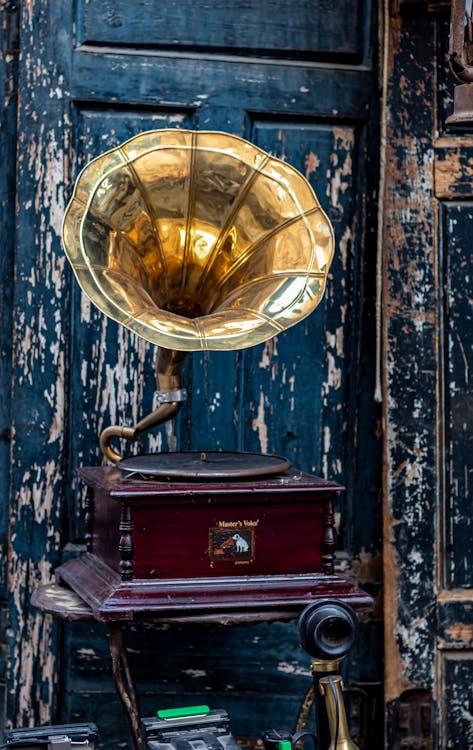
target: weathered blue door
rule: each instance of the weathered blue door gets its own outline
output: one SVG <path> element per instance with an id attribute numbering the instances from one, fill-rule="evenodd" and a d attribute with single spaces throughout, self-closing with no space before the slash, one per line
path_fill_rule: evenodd
<path id="1" fill-rule="evenodd" d="M 86 161 L 139 132 L 157 128 L 189 128 L 235 132 L 294 165 L 308 177 L 334 225 L 337 248 L 326 295 L 316 314 L 266 345 L 239 353 L 194 355 L 186 373 L 192 396 L 173 430 L 162 430 L 149 439 L 149 449 L 210 447 L 275 452 L 289 457 L 299 467 L 347 484 L 348 490 L 340 508 L 340 547 L 346 551 L 345 567 L 360 553 L 364 583 L 376 582 L 378 449 L 371 358 L 374 347 L 371 282 L 374 265 L 371 198 L 376 182 L 377 115 L 374 100 L 372 7 L 368 1 L 280 0 L 161 1 L 79 0 L 75 3 L 32 0 L 5 12 L 9 25 L 20 20 L 18 135 L 15 244 L 1 282 L 13 297 L 12 332 L 6 318 L 2 334 L 5 345 L 2 429 L 11 426 L 11 449 L 1 453 L 2 525 L 8 568 L 7 718 L 15 724 L 51 720 L 95 719 L 108 746 L 126 745 L 124 721 L 112 692 L 104 630 L 76 625 L 61 630 L 29 607 L 30 592 L 39 583 L 52 579 L 54 567 L 84 541 L 83 494 L 73 478 L 75 467 L 100 462 L 97 434 L 105 424 L 132 423 L 152 405 L 154 355 L 149 346 L 96 311 L 80 292 L 70 273 L 60 242 L 62 216 L 77 172 Z M 308 664 L 297 647 L 294 627 L 277 625 L 246 629 L 144 629 L 130 635 L 145 712 L 190 698 L 223 705 L 235 716 L 235 733 L 252 738 L 273 723 L 293 725 L 298 703 L 307 686 Z M 367 624 L 350 672 L 359 682 L 380 680 L 375 626 Z"/>

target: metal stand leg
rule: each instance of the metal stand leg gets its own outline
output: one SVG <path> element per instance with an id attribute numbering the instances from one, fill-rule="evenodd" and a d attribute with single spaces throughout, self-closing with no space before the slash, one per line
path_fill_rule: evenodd
<path id="1" fill-rule="evenodd" d="M 126 650 L 123 641 L 121 623 L 112 623 L 109 625 L 110 631 L 110 649 L 112 664 L 113 676 L 117 692 L 123 704 L 130 726 L 133 738 L 134 750 L 142 750 L 142 744 L 139 720 L 140 715 L 138 697 L 128 661 Z"/>

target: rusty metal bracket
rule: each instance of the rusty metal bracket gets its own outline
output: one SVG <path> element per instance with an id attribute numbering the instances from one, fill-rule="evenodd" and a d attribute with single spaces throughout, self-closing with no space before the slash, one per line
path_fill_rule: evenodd
<path id="1" fill-rule="evenodd" d="M 459 81 L 463 83 L 469 83 L 473 82 L 473 65 L 469 62 L 473 54 L 473 26 L 471 14 L 466 11 L 466 0 L 452 0 L 451 21 L 449 47 L 449 60 L 452 71 Z"/>
<path id="2" fill-rule="evenodd" d="M 473 66 L 470 62 L 473 58 L 473 23 L 472 12 L 466 10 L 466 0 L 452 0 L 451 20 L 449 50 L 449 61 L 452 72 L 462 84 L 454 88 L 454 112 L 446 121 L 446 125 L 463 126 L 473 125 Z"/>

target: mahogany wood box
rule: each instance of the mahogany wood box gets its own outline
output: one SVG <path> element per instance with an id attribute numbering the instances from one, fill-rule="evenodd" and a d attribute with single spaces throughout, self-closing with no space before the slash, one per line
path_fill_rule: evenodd
<path id="1" fill-rule="evenodd" d="M 272 477 L 241 481 L 201 481 L 171 482 L 129 478 L 117 468 L 89 467 L 77 471 L 88 488 L 86 515 L 89 553 L 69 561 L 56 571 L 57 578 L 66 583 L 90 605 L 98 619 L 128 619 L 144 613 L 168 611 L 184 607 L 192 610 L 287 607 L 300 605 L 320 595 L 344 598 L 355 607 L 369 609 L 372 600 L 349 581 L 334 575 L 335 540 L 333 502 L 343 486 L 293 470 Z"/>

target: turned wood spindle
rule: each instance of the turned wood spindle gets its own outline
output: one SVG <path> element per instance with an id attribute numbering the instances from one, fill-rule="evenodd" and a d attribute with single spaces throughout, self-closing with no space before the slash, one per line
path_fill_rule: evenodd
<path id="1" fill-rule="evenodd" d="M 129 506 L 122 502 L 121 511 L 121 515 L 119 528 L 120 534 L 119 546 L 120 560 L 119 565 L 121 573 L 121 577 L 123 581 L 129 581 L 133 579 L 134 555 L 134 546 L 133 537 L 134 525 L 132 519 L 131 510 Z"/>

